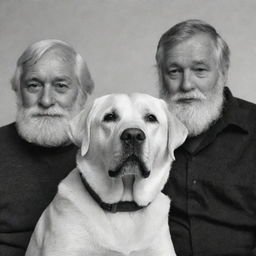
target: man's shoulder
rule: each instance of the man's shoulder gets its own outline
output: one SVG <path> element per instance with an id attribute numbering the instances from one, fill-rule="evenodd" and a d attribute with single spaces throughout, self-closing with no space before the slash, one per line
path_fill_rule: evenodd
<path id="1" fill-rule="evenodd" d="M 0 127 L 0 132 L 1 130 L 12 129 L 14 126 L 15 128 L 15 122 L 13 122 L 8 124 L 7 124 Z"/>
<path id="2" fill-rule="evenodd" d="M 239 108 L 237 113 L 236 113 L 238 120 L 242 121 L 241 122 L 246 124 L 246 126 L 251 127 L 249 128 L 255 131 L 256 131 L 256 104 L 252 102 L 248 101 L 244 99 L 239 98 L 235 97 L 236 100 L 238 108 Z"/>
<path id="3" fill-rule="evenodd" d="M 11 123 L 0 127 L 0 154 L 2 155 L 6 155 L 9 151 L 13 151 L 20 150 L 20 147 L 23 146 L 24 142 L 23 141 L 19 135 L 16 129 L 15 123 Z"/>
<path id="4" fill-rule="evenodd" d="M 236 97 L 237 104 L 239 108 L 240 109 L 245 113 L 247 113 L 249 119 L 252 119 L 253 122 L 254 118 L 256 122 L 256 104 L 252 102 L 248 101 L 244 99 L 238 98 Z"/>
<path id="5" fill-rule="evenodd" d="M 236 97 L 234 98 L 236 99 L 239 106 L 241 108 L 249 110 L 255 110 L 256 108 L 256 104 L 252 102 L 248 101 L 247 100 Z"/>
<path id="6" fill-rule="evenodd" d="M 16 129 L 15 124 L 14 122 L 9 124 L 8 124 L 0 127 L 0 139 L 6 139 L 10 137 L 13 137 L 15 135 L 16 137 L 17 133 Z"/>

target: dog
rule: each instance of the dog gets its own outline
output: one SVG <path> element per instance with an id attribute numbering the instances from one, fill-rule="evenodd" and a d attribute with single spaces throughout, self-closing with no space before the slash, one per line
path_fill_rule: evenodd
<path id="1" fill-rule="evenodd" d="M 123 94 L 110 94 L 98 98 L 70 122 L 70 136 L 75 144 L 80 148 L 77 154 L 77 167 L 59 184 L 57 195 L 42 215 L 31 238 L 26 256 L 151 256 L 175 256 L 168 225 L 168 216 L 170 204 L 170 199 L 161 192 L 168 178 L 171 165 L 174 159 L 174 150 L 183 143 L 187 135 L 187 131 L 183 124 L 169 112 L 166 104 L 163 100 L 144 94 L 134 93 L 129 95 Z"/>

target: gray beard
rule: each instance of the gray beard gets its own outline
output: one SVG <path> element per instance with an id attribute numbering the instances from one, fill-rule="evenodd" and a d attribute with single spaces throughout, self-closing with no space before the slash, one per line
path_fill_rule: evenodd
<path id="1" fill-rule="evenodd" d="M 188 136 L 193 137 L 198 135 L 204 132 L 209 129 L 212 124 L 214 123 L 221 117 L 224 103 L 223 88 L 222 86 L 217 88 L 216 92 L 212 95 L 211 99 L 203 99 L 190 104 L 185 104 L 174 102 L 171 98 L 168 102 L 169 106 L 169 110 L 176 115 L 181 122 L 187 127 L 188 131 Z"/>
<path id="2" fill-rule="evenodd" d="M 84 103 L 80 98 L 74 105 L 71 110 L 66 110 L 58 106 L 51 107 L 50 109 L 45 110 L 38 107 L 24 108 L 22 104 L 19 99 L 19 96 L 17 96 L 17 103 L 16 126 L 18 132 L 21 137 L 27 141 L 41 146 L 48 147 L 54 147 L 67 145 L 71 143 L 69 136 L 68 137 L 69 122 L 74 116 L 80 112 Z M 42 116 L 37 114 L 45 114 Z"/>
<path id="3" fill-rule="evenodd" d="M 63 117 L 31 117 L 26 114 L 26 110 L 19 110 L 17 114 L 16 124 L 17 130 L 20 136 L 28 142 L 32 143 L 46 147 L 55 147 L 71 143 L 67 134 L 68 124 L 68 120 Z"/>

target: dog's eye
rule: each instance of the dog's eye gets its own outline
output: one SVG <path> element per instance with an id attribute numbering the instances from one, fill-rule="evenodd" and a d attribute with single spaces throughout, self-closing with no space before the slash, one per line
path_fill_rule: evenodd
<path id="1" fill-rule="evenodd" d="M 107 122 L 116 121 L 118 118 L 117 114 L 114 112 L 106 114 L 105 115 L 103 119 L 104 122 Z"/>
<path id="2" fill-rule="evenodd" d="M 153 122 L 151 123 L 158 122 L 157 117 L 153 114 L 147 114 L 145 117 L 145 121 L 148 122 Z"/>

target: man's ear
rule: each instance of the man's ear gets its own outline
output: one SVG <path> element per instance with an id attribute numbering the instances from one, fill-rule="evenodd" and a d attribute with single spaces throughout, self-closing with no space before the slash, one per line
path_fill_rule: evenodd
<path id="1" fill-rule="evenodd" d="M 93 102 L 87 102 L 84 109 L 70 121 L 69 129 L 68 134 L 72 142 L 76 145 L 81 148 L 81 155 L 84 156 L 87 152 L 89 148 L 90 138 L 91 113 L 93 106 Z"/>
<path id="2" fill-rule="evenodd" d="M 168 149 L 170 154 L 175 161 L 174 152 L 174 150 L 184 143 L 183 142 L 186 140 L 188 133 L 188 131 L 184 124 L 180 121 L 179 120 L 175 115 L 171 113 L 167 110 L 168 112 Z"/>

